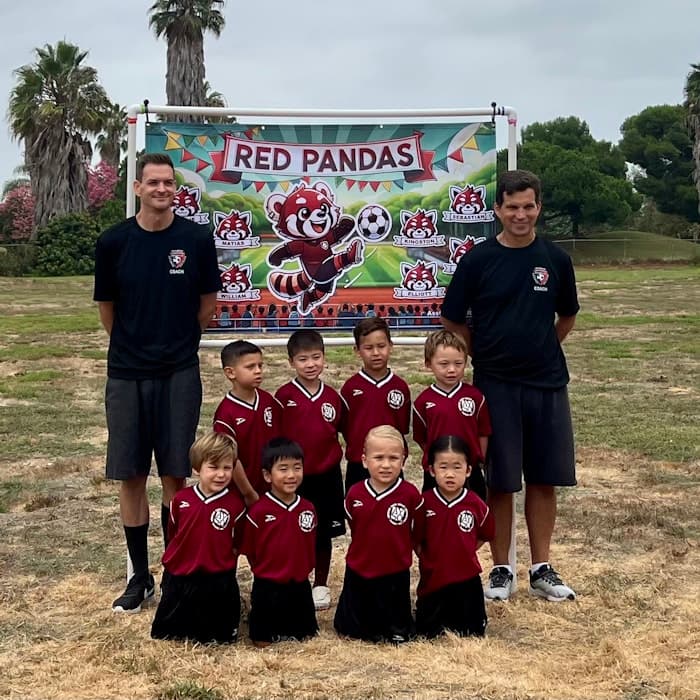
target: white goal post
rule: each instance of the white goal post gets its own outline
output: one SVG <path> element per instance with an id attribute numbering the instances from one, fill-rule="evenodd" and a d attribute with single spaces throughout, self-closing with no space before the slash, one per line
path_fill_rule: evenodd
<path id="1" fill-rule="evenodd" d="M 440 121 L 445 119 L 482 118 L 505 118 L 507 122 L 507 134 L 508 170 L 517 168 L 517 111 L 511 106 L 499 106 L 494 102 L 488 107 L 470 108 L 414 109 L 377 109 L 371 110 L 349 109 L 294 109 L 272 108 L 228 108 L 154 105 L 144 102 L 131 105 L 127 110 L 127 168 L 126 217 L 134 216 L 136 209 L 134 189 L 137 155 L 137 130 L 140 116 L 155 115 L 186 115 L 208 117 L 235 117 L 238 121 L 242 116 L 263 123 L 281 119 L 286 121 L 303 119 L 310 120 L 314 123 L 334 122 L 338 120 L 354 120 L 364 123 L 390 122 L 410 123 L 419 120 Z M 516 562 L 516 501 L 514 495 L 512 501 L 513 516 L 509 560 L 513 573 L 513 592 L 517 587 Z M 394 340 L 395 345 L 422 345 L 425 341 L 425 336 L 397 336 Z M 285 345 L 287 339 L 256 337 L 255 341 L 258 346 L 270 347 Z M 351 345 L 355 342 L 351 336 L 341 337 L 323 338 L 327 345 Z M 204 348 L 222 348 L 229 339 L 203 339 L 199 345 Z M 128 559 L 127 582 L 133 572 Z"/>

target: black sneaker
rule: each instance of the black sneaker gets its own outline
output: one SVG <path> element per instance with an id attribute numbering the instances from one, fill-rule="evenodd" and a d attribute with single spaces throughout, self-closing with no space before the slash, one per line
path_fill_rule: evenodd
<path id="1" fill-rule="evenodd" d="M 155 582 L 153 576 L 149 573 L 146 579 L 134 577 L 129 581 L 123 594 L 113 602 L 112 609 L 114 612 L 137 613 L 141 610 L 142 604 L 153 597 L 155 592 Z"/>
<path id="2" fill-rule="evenodd" d="M 484 597 L 488 600 L 498 600 L 503 601 L 508 600 L 511 594 L 513 578 L 513 574 L 505 567 L 501 566 L 495 566 L 489 574 L 488 584 L 484 590 Z"/>

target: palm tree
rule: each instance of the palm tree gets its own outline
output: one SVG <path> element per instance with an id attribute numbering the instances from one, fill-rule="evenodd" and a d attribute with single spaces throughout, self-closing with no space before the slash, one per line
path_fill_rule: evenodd
<path id="1" fill-rule="evenodd" d="M 165 36 L 168 44 L 167 55 L 166 92 L 168 105 L 202 106 L 205 102 L 205 71 L 203 41 L 204 33 L 209 31 L 218 37 L 226 24 L 222 12 L 224 0 L 156 0 L 150 8 L 149 24 L 158 38 Z M 184 115 L 175 115 L 172 121 L 202 121 L 202 118 L 195 118 Z"/>
<path id="2" fill-rule="evenodd" d="M 87 210 L 87 178 L 86 165 L 92 153 L 89 137 L 99 133 L 109 102 L 106 93 L 97 81 L 97 70 L 82 63 L 88 54 L 74 45 L 60 40 L 54 47 L 48 44 L 35 50 L 37 62 L 22 66 L 15 71 L 17 82 L 10 95 L 8 118 L 12 135 L 24 144 L 25 163 L 36 201 L 35 222 L 37 228 L 46 225 L 52 216 Z"/>
<path id="3" fill-rule="evenodd" d="M 694 180 L 700 200 L 700 63 L 697 64 L 691 64 L 692 71 L 687 76 L 685 88 L 685 107 L 687 111 L 688 126 L 693 140 L 693 147 L 692 152 L 695 165 L 694 172 Z"/>
<path id="4" fill-rule="evenodd" d="M 115 103 L 110 106 L 109 112 L 105 115 L 102 131 L 98 136 L 96 142 L 96 148 L 102 160 L 117 168 L 119 167 L 122 152 L 127 150 L 127 128 L 126 109 Z"/>
<path id="5" fill-rule="evenodd" d="M 205 81 L 204 85 L 205 93 L 205 97 L 204 106 L 209 107 L 225 108 L 228 107 L 225 96 L 221 93 L 212 89 L 208 81 Z M 207 117 L 206 121 L 209 123 L 222 123 L 224 124 L 236 122 L 236 118 L 232 116 L 219 116 L 217 117 Z"/>

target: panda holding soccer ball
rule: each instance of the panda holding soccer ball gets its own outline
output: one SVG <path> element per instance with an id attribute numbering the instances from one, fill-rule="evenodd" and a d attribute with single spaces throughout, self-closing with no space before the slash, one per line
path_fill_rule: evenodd
<path id="1" fill-rule="evenodd" d="M 374 243 L 381 241 L 390 233 L 392 226 L 392 218 L 387 209 L 378 204 L 368 204 L 361 209 L 356 216 L 356 222 L 357 229 L 360 234 L 366 241 Z"/>

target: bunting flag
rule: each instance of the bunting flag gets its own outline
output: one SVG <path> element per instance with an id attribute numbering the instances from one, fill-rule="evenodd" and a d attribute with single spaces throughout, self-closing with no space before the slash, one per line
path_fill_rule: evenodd
<path id="1" fill-rule="evenodd" d="M 265 187 L 266 183 L 261 181 L 258 181 L 254 183 L 254 184 L 256 192 L 259 192 Z"/>
<path id="2" fill-rule="evenodd" d="M 181 138 L 181 135 L 173 132 L 166 132 L 167 140 L 163 150 L 178 150 L 183 148 L 182 144 L 179 143 L 179 139 Z"/>
<path id="3" fill-rule="evenodd" d="M 376 192 L 381 184 L 379 181 L 373 181 L 369 183 L 370 186 L 373 191 Z"/>
<path id="4" fill-rule="evenodd" d="M 280 182 L 279 185 L 284 192 L 286 193 L 288 190 L 290 186 L 290 182 L 288 181 L 282 181 L 284 182 Z"/>
<path id="5" fill-rule="evenodd" d="M 195 157 L 194 154 L 187 150 L 183 149 L 183 152 L 181 156 L 181 162 L 186 162 L 196 158 Z"/>
<path id="6" fill-rule="evenodd" d="M 382 183 L 383 188 L 388 192 L 391 190 L 392 186 L 392 182 L 390 181 L 386 181 Z"/>
<path id="7" fill-rule="evenodd" d="M 195 169 L 198 173 L 207 168 L 212 164 L 200 159 L 197 159 L 197 163 Z"/>
<path id="8" fill-rule="evenodd" d="M 205 147 L 208 140 L 209 140 L 209 136 L 207 135 L 200 135 L 196 137 L 196 139 L 201 146 Z"/>
<path id="9" fill-rule="evenodd" d="M 195 140 L 195 136 L 191 135 L 183 135 L 183 141 L 186 149 L 189 145 L 190 147 L 194 140 Z"/>

